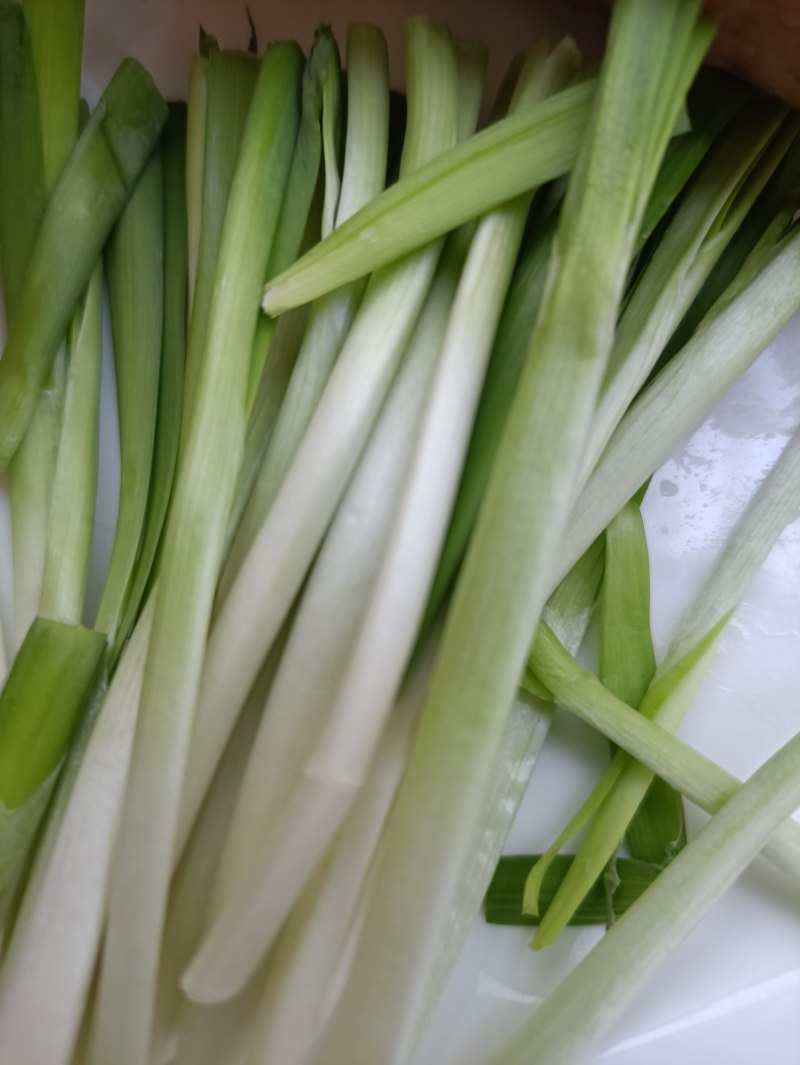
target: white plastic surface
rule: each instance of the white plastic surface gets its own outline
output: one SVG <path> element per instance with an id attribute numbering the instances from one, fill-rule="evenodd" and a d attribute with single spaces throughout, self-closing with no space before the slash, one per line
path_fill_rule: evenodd
<path id="1" fill-rule="evenodd" d="M 627 1020 L 616 1028 L 595 1060 L 611 1065 L 751 1065 L 796 1065 L 800 1060 L 800 892 L 759 859 L 648 985 Z M 748 497 L 800 419 L 800 320 L 796 320 L 654 477 L 645 505 L 653 575 L 653 624 L 657 648 L 661 652 Z M 745 777 L 800 727 L 800 521 L 787 530 L 722 639 L 720 653 L 680 736 L 734 772 Z M 481 1065 L 598 938 L 598 930 L 569 929 L 558 944 L 538 956 L 528 950 L 529 930 L 489 927 L 478 919 L 414 1065 Z M 226 46 L 243 46 L 248 36 L 244 5 L 220 0 L 88 0 L 86 36 L 87 94 L 93 98 L 123 55 L 131 54 L 145 62 L 166 94 L 183 96 L 199 21 Z M 508 843 L 508 853 L 543 850 L 591 786 L 608 755 L 605 742 L 562 712 L 556 721 Z M 596 27 L 534 0 L 475 3 L 435 0 L 425 10 L 450 20 L 457 32 L 492 42 L 490 78 L 494 83 L 511 53 L 560 26 L 598 36 Z M 341 40 L 348 20 L 379 21 L 391 39 L 394 81 L 401 81 L 400 18 L 418 7 L 400 0 L 380 4 L 361 2 L 279 4 L 250 1 L 261 40 L 290 35 L 307 44 L 318 21 L 331 21 Z M 116 434 L 109 362 L 103 388 L 101 488 L 92 579 L 95 591 L 109 552 L 115 512 Z M 8 624 L 11 574 L 6 499 L 0 490 L 0 612 Z M 690 809 L 690 830 L 702 824 L 703 816 Z"/>

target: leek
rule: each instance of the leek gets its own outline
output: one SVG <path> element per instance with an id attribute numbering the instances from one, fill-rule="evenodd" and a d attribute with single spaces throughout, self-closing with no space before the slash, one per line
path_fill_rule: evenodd
<path id="1" fill-rule="evenodd" d="M 450 901 L 469 855 L 474 832 L 531 633 L 542 608 L 570 506 L 569 485 L 575 480 L 590 416 L 605 368 L 634 241 L 652 184 L 682 100 L 710 39 L 706 26 L 696 29 L 696 5 L 623 2 L 615 6 L 611 35 L 590 126 L 573 173 L 561 217 L 557 246 L 530 351 L 467 559 L 451 606 L 429 695 L 409 763 L 382 842 L 375 883 L 353 972 L 325 1039 L 326 1061 L 348 1063 L 405 1060 L 413 1047 Z M 423 904 L 415 891 L 413 921 L 409 914 L 412 878 L 427 875 Z M 376 955 L 393 957 L 390 971 L 376 963 Z M 642 37 L 657 44 L 643 54 Z M 584 313 L 573 314 L 577 300 Z"/>
<path id="2" fill-rule="evenodd" d="M 208 81 L 208 59 L 206 55 L 194 55 L 191 62 L 187 100 L 186 139 L 186 181 L 185 192 L 187 223 L 188 313 L 192 313 L 198 266 L 202 228 Z"/>

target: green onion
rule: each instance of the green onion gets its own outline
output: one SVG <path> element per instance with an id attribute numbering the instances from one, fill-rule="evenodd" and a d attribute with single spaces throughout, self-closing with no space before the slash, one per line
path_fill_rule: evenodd
<path id="1" fill-rule="evenodd" d="M 638 502 L 632 500 L 615 518 L 606 529 L 606 562 L 600 614 L 600 681 L 611 691 L 630 706 L 638 707 L 657 668 L 650 629 L 650 575 L 647 542 Z M 639 809 L 628 827 L 626 841 L 631 857 L 660 866 L 666 864 L 685 843 L 686 833 L 682 802 L 679 794 L 657 777 L 652 784 Z"/>
<path id="2" fill-rule="evenodd" d="M 160 346 L 160 368 L 152 468 L 150 472 L 146 516 L 123 619 L 118 631 L 117 650 L 130 631 L 143 605 L 146 590 L 152 587 L 157 569 L 157 558 L 172 491 L 182 422 L 183 392 L 186 347 L 187 287 L 188 280 L 185 189 L 186 119 L 184 106 L 172 104 L 163 145 L 163 203 L 164 225 L 163 250 L 163 330 Z"/>
<path id="3" fill-rule="evenodd" d="M 94 728 L 83 746 L 82 759 L 54 833 L 50 814 L 45 839 L 39 848 L 0 977 L 0 1060 L 10 1056 L 22 1061 L 47 1061 L 49 1065 L 70 1065 L 74 1045 L 88 1000 L 105 918 L 107 892 L 131 753 L 152 618 L 152 601 L 135 628 L 106 695 Z"/>
<path id="4" fill-rule="evenodd" d="M 37 611 L 50 549 L 50 529 L 53 521 L 63 519 L 63 513 L 52 517 L 51 510 L 66 384 L 66 354 L 62 348 L 57 355 L 47 386 L 40 396 L 29 429 L 19 447 L 11 472 L 11 498 L 14 538 L 15 572 L 18 582 L 17 623 L 23 633 Z M 44 185 L 48 196 L 52 194 L 76 141 L 79 130 L 80 85 L 84 13 L 84 0 L 68 0 L 64 3 L 52 0 L 26 0 L 23 9 L 30 33 L 39 99 L 40 123 L 32 127 L 28 135 L 36 139 L 41 136 Z M 72 611 L 62 620 L 80 620 L 80 611 Z"/>
<path id="5" fill-rule="evenodd" d="M 134 60 L 125 60 L 112 78 L 81 137 L 48 204 L 34 244 L 0 366 L 0 469 L 4 469 L 17 449 L 31 419 L 41 389 L 51 369 L 60 340 L 65 335 L 72 312 L 85 289 L 105 239 L 126 202 L 163 126 L 167 109 L 146 72 Z"/>
<path id="6" fill-rule="evenodd" d="M 537 673 L 551 688 L 559 704 L 604 734 L 612 741 L 663 778 L 700 808 L 712 813 L 720 809 L 736 791 L 741 782 L 713 762 L 675 738 L 665 729 L 624 704 L 605 688 L 593 673 L 580 666 L 546 626 L 540 625 L 533 645 L 531 662 Z M 771 861 L 794 877 L 800 876 L 800 827 L 790 819 L 779 827 L 763 852 Z"/>
<path id="7" fill-rule="evenodd" d="M 669 455 L 679 440 L 695 428 L 725 391 L 747 369 L 800 308 L 800 291 L 795 281 L 800 269 L 800 230 L 784 231 L 788 219 L 779 217 L 744 264 L 738 276 L 679 354 L 654 378 L 625 414 L 577 501 L 565 536 L 555 577 L 566 571 L 627 501 Z"/>
<path id="8" fill-rule="evenodd" d="M 298 592 L 365 445 L 414 328 L 439 260 L 441 241 L 373 276 L 301 445 L 252 548 L 220 610 L 207 647 L 197 713 L 198 733 L 214 720 L 232 720 L 242 703 Z M 451 42 L 445 30 L 420 18 L 406 23 L 410 118 L 402 166 L 409 171 L 456 139 L 458 76 Z M 216 763 L 222 747 L 210 736 L 197 743 L 192 761 L 203 766 Z"/>
<path id="9" fill-rule="evenodd" d="M 791 440 L 743 514 L 715 568 L 673 640 L 667 656 L 641 698 L 640 711 L 674 732 L 686 712 L 709 666 L 719 633 L 787 523 L 796 516 L 800 490 L 800 432 Z M 652 771 L 619 751 L 614 759 L 616 779 L 598 809 L 576 859 L 539 926 L 533 945 L 538 948 L 550 944 L 567 922 L 617 846 L 653 779 Z"/>
<path id="10" fill-rule="evenodd" d="M 479 909 L 552 722 L 553 709 L 549 692 L 547 701 L 520 689 L 512 705 L 492 774 L 492 781 L 476 826 L 468 864 L 459 882 L 456 896 L 451 903 L 450 918 L 441 943 L 429 989 L 429 1001 L 426 1018 L 432 1013 Z M 600 537 L 576 564 L 546 604 L 543 613 L 572 653 L 577 653 L 591 618 L 603 570 L 604 542 Z"/>
<path id="11" fill-rule="evenodd" d="M 46 191 L 38 93 L 32 43 L 21 6 L 7 1 L 0 4 L 0 253 L 6 321 L 10 327 L 16 317 L 25 272 L 46 203 Z M 28 443 L 12 473 L 10 486 L 14 572 L 14 594 L 15 634 L 12 650 L 21 643 L 37 611 L 45 550 L 46 520 L 55 454 L 55 397 L 52 388 L 43 395 L 33 416 L 36 426 L 28 435 Z"/>
<path id="12" fill-rule="evenodd" d="M 706 26 L 696 29 L 697 5 L 634 1 L 616 4 L 610 41 L 587 137 L 577 160 L 563 208 L 554 257 L 527 362 L 506 427 L 478 524 L 448 617 L 430 691 L 405 776 L 387 825 L 354 969 L 321 1048 L 330 1064 L 404 1060 L 410 1054 L 427 1001 L 438 949 L 454 893 L 463 874 L 533 627 L 541 612 L 569 513 L 571 492 L 606 363 L 634 242 L 655 176 L 684 95 L 709 40 Z M 391 956 L 390 970 L 377 960 Z M 654 44 L 643 50 L 643 38 Z"/>
<path id="13" fill-rule="evenodd" d="M 190 97 L 191 141 L 187 148 L 191 148 L 190 167 L 187 171 L 187 202 L 190 230 L 189 261 L 196 264 L 190 271 L 191 314 L 187 345 L 185 379 L 185 412 L 181 436 L 182 444 L 186 444 L 200 378 L 211 313 L 211 301 L 225 217 L 238 158 L 259 69 L 257 60 L 251 55 L 212 48 L 202 67 L 197 65 L 194 98 Z"/>
<path id="14" fill-rule="evenodd" d="M 245 972 L 256 963 L 340 827 L 364 783 L 370 763 L 408 663 L 453 498 L 483 374 L 530 205 L 528 195 L 479 223 L 453 303 L 463 253 L 455 246 L 456 274 L 446 253 L 397 382 L 324 545 L 301 608 L 310 617 L 315 636 L 300 635 L 299 618 L 292 635 L 294 683 L 306 697 L 303 708 L 278 683 L 247 775 L 222 867 L 229 898 L 220 909 L 205 946 L 211 966 Z M 548 57 L 543 46 L 533 51 L 512 106 L 529 107 L 570 80 L 577 66 L 576 49 L 568 39 Z M 309 654 L 324 642 L 337 670 L 327 675 L 308 668 Z M 309 736 L 301 750 L 274 742 L 277 720 L 284 734 Z M 423 343 L 422 375 L 414 374 L 429 309 L 440 319 Z M 382 498 L 391 501 L 374 536 L 366 521 Z M 444 316 L 432 303 L 443 272 L 452 274 L 442 301 Z M 393 443 L 387 429 L 392 418 L 407 442 L 404 450 Z M 319 595 L 315 581 L 323 563 L 327 564 L 327 599 Z M 334 638 L 319 627 L 334 610 L 339 615 Z M 320 716 L 320 691 L 334 692 L 324 715 Z M 236 930 L 248 929 L 244 951 L 238 946 Z M 401 477 L 386 464 L 402 456 Z M 270 841 L 255 862 L 258 839 Z M 397 422 L 396 407 L 412 412 Z M 368 664 L 380 660 L 379 674 Z"/>
<path id="15" fill-rule="evenodd" d="M 268 314 L 278 314 L 368 274 L 466 222 L 566 172 L 572 167 L 588 118 L 595 89 L 594 83 L 587 82 L 561 92 L 524 115 L 507 117 L 426 165 L 416 175 L 404 176 L 267 287 L 263 305 Z"/>
<path id="16" fill-rule="evenodd" d="M 281 870 L 271 934 L 277 929 L 303 886 L 303 879 L 292 880 L 268 840 L 293 837 L 292 853 L 301 860 L 303 876 L 309 877 L 318 858 L 327 850 L 328 837 L 297 847 L 302 826 L 294 818 L 298 792 L 312 792 L 304 771 L 324 735 L 342 677 L 364 619 L 418 433 L 422 409 L 436 368 L 465 254 L 464 242 L 454 239 L 446 248 L 398 375 L 309 576 L 242 784 L 237 808 L 224 847 L 212 903 L 214 922 L 226 920 L 229 906 L 243 916 L 241 895 L 257 854 L 260 862 Z M 340 822 L 349 808 L 348 797 L 356 795 L 356 786 L 348 787 L 344 799 L 334 787 L 328 795 L 324 779 L 318 785 L 328 816 L 316 819 L 324 833 L 333 819 Z M 266 948 L 259 925 L 248 920 L 251 956 L 256 964 Z M 220 953 L 211 945 L 214 966 Z M 272 880 L 258 877 L 262 887 Z M 338 623 L 330 626 L 333 611 Z M 224 937 L 233 943 L 229 930 Z"/>
<path id="17" fill-rule="evenodd" d="M 202 225 L 207 107 L 208 63 L 207 55 L 202 53 L 192 56 L 187 97 L 186 135 L 186 186 L 185 191 L 187 223 L 188 294 L 188 311 L 191 316 L 198 267 Z M 201 46 L 204 36 L 201 26 L 200 35 Z"/>
<path id="18" fill-rule="evenodd" d="M 95 623 L 98 630 L 106 633 L 112 646 L 128 636 L 118 628 L 126 613 L 144 531 L 154 451 L 162 348 L 164 289 L 164 179 L 161 147 L 152 154 L 111 236 L 106 257 L 118 404 L 121 474 L 116 531 L 106 580 Z"/>
<path id="19" fill-rule="evenodd" d="M 538 917 L 523 912 L 522 901 L 524 886 L 529 872 L 540 856 L 517 855 L 501 859 L 487 891 L 484 906 L 485 920 L 490 924 L 526 926 L 538 924 Z M 661 866 L 641 860 L 620 858 L 614 863 L 619 880 L 613 896 L 613 911 L 616 918 L 624 914 L 657 877 Z M 598 882 L 586 896 L 572 918 L 571 925 L 605 924 L 608 913 L 608 902 L 603 885 Z M 560 855 L 551 863 L 542 885 L 540 897 L 545 908 L 568 870 L 573 859 L 568 855 Z"/>
<path id="20" fill-rule="evenodd" d="M 298 255 L 319 179 L 324 146 L 324 196 L 322 226 L 326 232 L 331 228 L 333 215 L 339 195 L 338 166 L 339 162 L 341 70 L 338 48 L 329 27 L 322 27 L 317 31 L 303 78 L 301 119 L 284 200 L 266 274 L 268 279 L 292 264 Z M 248 393 L 248 409 L 251 409 L 275 327 L 275 321 L 260 313 L 256 332 Z"/>
<path id="21" fill-rule="evenodd" d="M 753 859 L 778 824 L 800 805 L 800 737 L 796 737 L 765 763 L 659 876 L 648 890 L 612 928 L 492 1061 L 492 1065 L 526 1065 L 539 1048 L 546 1048 L 548 1065 L 571 1065 L 584 1058 L 592 1045 L 628 1006 L 650 976 Z"/>
<path id="22" fill-rule="evenodd" d="M 369 778 L 330 853 L 327 861 L 318 869 L 290 917 L 271 958 L 262 998 L 256 1011 L 250 1041 L 257 1061 L 280 1061 L 282 1065 L 303 1065 L 333 1008 L 352 956 L 351 943 L 358 930 L 357 916 L 367 876 L 391 802 L 398 787 L 427 686 L 435 646 L 431 640 L 410 674 L 397 701 L 373 763 Z"/>
<path id="23" fill-rule="evenodd" d="M 205 351 L 185 452 L 180 461 L 165 536 L 131 770 L 110 895 L 108 920 L 89 1061 L 144 1065 L 148 1059 L 162 931 L 177 828 L 177 813 L 207 630 L 235 479 L 244 447 L 246 387 L 261 286 L 287 178 L 298 124 L 302 53 L 291 43 L 271 45 L 263 61 L 247 120 L 223 229 Z"/>
<path id="24" fill-rule="evenodd" d="M 254 541 L 311 419 L 364 291 L 364 283 L 357 283 L 331 294 L 313 305 L 306 333 L 269 442 L 221 579 L 220 596 L 224 599 L 236 574 Z M 379 30 L 369 25 L 354 25 L 348 29 L 347 77 L 348 91 L 347 135 L 343 170 L 334 224 L 339 225 L 380 192 L 385 178 L 389 118 L 388 57 L 385 39 Z M 326 167 L 326 200 L 329 172 Z"/>
<path id="25" fill-rule="evenodd" d="M 64 753 L 97 685 L 105 649 L 103 636 L 90 630 L 37 618 L 31 627 L 15 659 L 0 696 L 0 874 L 0 910 L 8 904 L 8 897 L 49 798 Z"/>
<path id="26" fill-rule="evenodd" d="M 78 623 L 82 618 L 93 531 L 98 460 L 99 408 L 102 345 L 102 266 L 98 263 L 93 272 L 82 305 L 72 322 L 69 340 L 69 366 L 62 427 L 51 500 L 48 538 L 39 609 L 42 616 Z"/>

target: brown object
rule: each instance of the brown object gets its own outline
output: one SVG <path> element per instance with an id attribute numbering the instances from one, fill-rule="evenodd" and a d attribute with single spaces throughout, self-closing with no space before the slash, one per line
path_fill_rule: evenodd
<path id="1" fill-rule="evenodd" d="M 723 68 L 751 82 L 760 88 L 783 99 L 795 107 L 800 108 L 800 0 L 706 0 L 705 12 L 719 20 L 719 29 L 708 57 L 709 64 Z M 610 0 L 573 0 L 570 6 L 583 8 L 612 7 Z"/>

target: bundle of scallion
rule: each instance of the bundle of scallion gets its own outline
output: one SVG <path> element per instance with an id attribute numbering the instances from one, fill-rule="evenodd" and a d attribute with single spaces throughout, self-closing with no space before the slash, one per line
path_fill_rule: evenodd
<path id="1" fill-rule="evenodd" d="M 749 586 L 800 507 L 800 427 L 783 420 L 787 444 L 760 475 L 665 654 L 657 654 L 651 627 L 651 477 L 800 309 L 800 116 L 729 77 L 700 68 L 715 28 L 700 16 L 700 0 L 616 0 L 603 63 L 590 72 L 573 40 L 536 44 L 512 60 L 485 119 L 487 49 L 422 16 L 404 24 L 404 70 L 390 73 L 386 40 L 377 26 L 351 25 L 342 57 L 330 27 L 320 27 L 307 54 L 291 40 L 228 51 L 202 29 L 183 104 L 166 104 L 143 66 L 123 61 L 92 110 L 81 102 L 82 0 L 0 0 L 0 263 L 7 334 L 0 358 L 0 459 L 10 508 L 13 612 L 0 631 L 0 1065 L 411 1065 L 424 1059 L 426 1030 L 483 899 L 488 922 L 536 925 L 534 947 L 550 946 L 570 926 L 613 925 L 504 1046 L 478 1060 L 572 1065 L 586 1056 L 638 987 L 760 851 L 796 889 L 800 870 L 800 736 L 790 740 L 744 782 L 674 734 L 686 713 L 703 718 L 703 679 Z M 560 705 L 603 737 L 605 761 L 587 799 L 542 856 L 501 857 L 515 815 Z M 92 555 L 94 514 L 109 488 L 98 475 L 105 284 L 121 458 L 116 525 L 107 564 Z M 600 662 L 576 659 L 597 609 Z M 686 801 L 712 816 L 699 832 L 687 828 Z M 560 849 L 585 827 L 574 857 Z M 548 971 L 550 949 L 530 962 Z"/>

